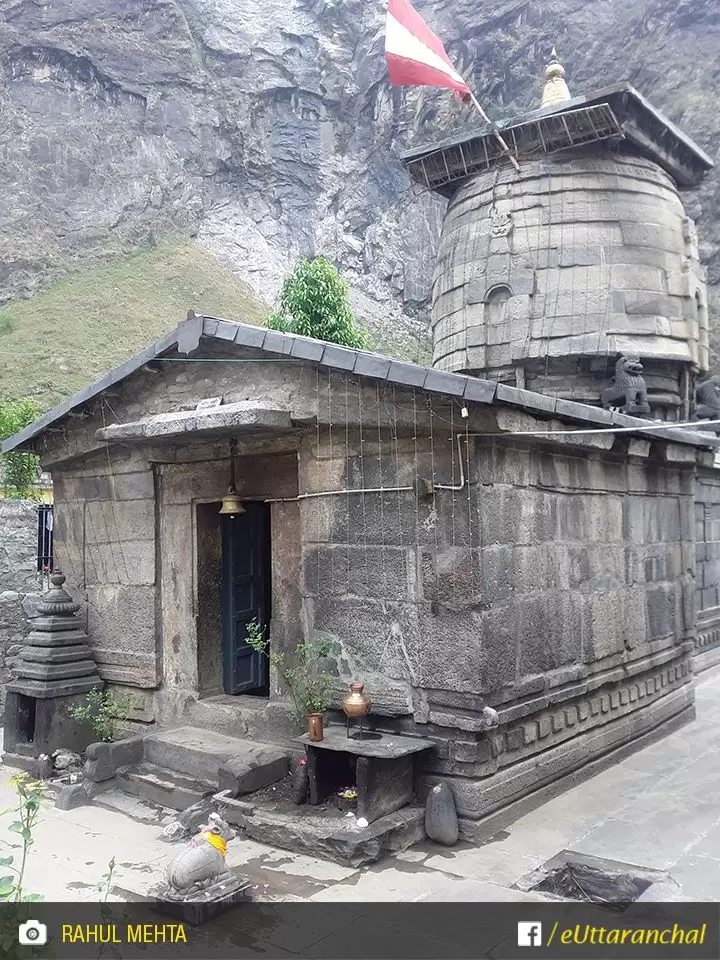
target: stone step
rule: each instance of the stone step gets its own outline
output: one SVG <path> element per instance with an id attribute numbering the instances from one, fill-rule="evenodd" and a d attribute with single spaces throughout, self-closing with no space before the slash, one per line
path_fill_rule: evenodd
<path id="1" fill-rule="evenodd" d="M 145 762 L 217 785 L 219 784 L 218 769 L 232 759 L 237 762 L 232 766 L 240 773 L 243 767 L 254 772 L 264 770 L 268 773 L 264 780 L 260 776 L 257 787 L 254 783 L 250 789 L 258 789 L 278 779 L 286 773 L 288 752 L 274 745 L 235 738 L 208 730 L 188 726 L 165 732 L 146 736 L 143 745 Z"/>
<path id="2" fill-rule="evenodd" d="M 216 788 L 212 783 L 194 778 L 150 763 L 142 763 L 135 767 L 120 768 L 116 775 L 118 787 L 124 792 L 146 801 L 177 810 L 183 810 L 214 792 Z"/>
<path id="3" fill-rule="evenodd" d="M 93 805 L 122 814 L 137 822 L 163 827 L 172 822 L 177 812 L 158 804 L 150 802 L 124 792 L 116 787 L 99 793 L 93 800 Z"/>

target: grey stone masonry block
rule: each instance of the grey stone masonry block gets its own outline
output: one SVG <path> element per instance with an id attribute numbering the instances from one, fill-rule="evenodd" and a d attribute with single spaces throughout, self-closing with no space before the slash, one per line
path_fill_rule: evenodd
<path id="1" fill-rule="evenodd" d="M 348 371 L 352 371 L 355 365 L 357 357 L 357 352 L 347 348 L 335 345 L 327 344 L 325 348 L 321 362 L 325 365 Z"/>
<path id="2" fill-rule="evenodd" d="M 498 401 L 509 403 L 515 405 L 520 405 L 530 409 L 545 412 L 555 412 L 557 402 L 555 398 L 529 391 L 509 386 L 500 382 L 497 386 L 496 397 Z"/>
<path id="3" fill-rule="evenodd" d="M 222 320 L 218 321 L 218 326 L 214 336 L 219 339 L 230 341 L 234 341 L 237 331 L 237 325 L 233 323 Z"/>
<path id="4" fill-rule="evenodd" d="M 647 247 L 679 253 L 683 253 L 684 242 L 681 233 L 675 228 L 669 224 L 651 223 L 626 223 L 621 224 L 623 242 L 626 246 Z"/>
<path id="5" fill-rule="evenodd" d="M 87 805 L 90 799 L 82 783 L 80 783 L 66 785 L 62 787 L 56 798 L 55 803 L 56 808 L 60 810 L 72 810 Z"/>
<path id="6" fill-rule="evenodd" d="M 507 747 L 508 751 L 514 751 L 519 750 L 523 746 L 524 738 L 523 727 L 516 727 L 508 732 L 506 739 Z"/>
<path id="7" fill-rule="evenodd" d="M 143 736 L 138 736 L 111 743 L 100 742 L 89 745 L 86 751 L 86 760 L 84 771 L 86 778 L 91 781 L 100 782 L 111 779 L 115 776 L 119 768 L 140 762 L 143 757 Z"/>
<path id="8" fill-rule="evenodd" d="M 599 264 L 603 262 L 603 250 L 600 244 L 595 245 L 583 245 L 564 247 L 558 252 L 558 266 L 562 267 L 577 266 L 587 266 Z"/>
<path id="9" fill-rule="evenodd" d="M 277 354 L 290 355 L 291 353 L 293 342 L 292 338 L 278 331 L 266 330 L 263 344 L 263 349 Z"/>
<path id="10" fill-rule="evenodd" d="M 629 315 L 644 315 L 679 319 L 682 315 L 682 302 L 679 298 L 669 296 L 653 297 L 640 293 L 624 292 L 625 313 Z"/>
<path id="11" fill-rule="evenodd" d="M 462 396 L 466 387 L 465 378 L 455 374 L 432 370 L 427 373 L 423 387 L 425 389 L 455 396 Z"/>
<path id="12" fill-rule="evenodd" d="M 144 740 L 144 753 L 145 761 L 165 769 L 213 783 L 217 783 L 219 767 L 234 758 L 254 753 L 257 748 L 267 744 L 252 743 L 236 738 L 206 730 L 192 727 L 184 727 L 148 736 Z"/>
<path id="13" fill-rule="evenodd" d="M 392 361 L 388 358 L 358 351 L 353 372 L 359 375 L 384 380 L 388 377 Z"/>
<path id="14" fill-rule="evenodd" d="M 612 419 L 610 411 L 560 398 L 556 402 L 556 407 L 555 411 L 558 416 L 565 416 L 586 422 L 612 424 Z"/>
<path id="15" fill-rule="evenodd" d="M 399 361 L 392 361 L 390 368 L 388 379 L 404 385 L 420 388 L 423 386 L 427 372 L 426 368 Z"/>
<path id="16" fill-rule="evenodd" d="M 230 759 L 218 768 L 218 783 L 220 791 L 228 791 L 232 797 L 262 789 L 279 780 L 288 773 L 288 756 L 286 752 L 273 746 L 250 744 L 246 753 Z"/>
<path id="17" fill-rule="evenodd" d="M 548 736 L 549 736 L 552 731 L 552 718 L 549 716 L 544 716 L 539 719 L 538 724 L 538 738 L 543 739 Z"/>
<path id="18" fill-rule="evenodd" d="M 238 327 L 234 339 L 235 343 L 243 346 L 255 348 L 262 348 L 267 331 L 265 327 L 256 327 L 248 325 L 243 325 Z"/>
<path id="19" fill-rule="evenodd" d="M 492 403 L 495 398 L 497 387 L 495 382 L 469 376 L 465 378 L 464 399 L 475 402 Z"/>
<path id="20" fill-rule="evenodd" d="M 151 764 L 144 763 L 134 768 L 121 768 L 117 775 L 118 784 L 124 792 L 154 803 L 177 810 L 183 810 L 211 794 L 215 789 L 213 784 L 157 767 Z"/>
<path id="21" fill-rule="evenodd" d="M 524 725 L 524 740 L 525 744 L 530 744 L 536 741 L 539 735 L 538 722 L 532 721 Z"/>
<path id="22" fill-rule="evenodd" d="M 293 341 L 291 349 L 291 356 L 300 359 L 315 361 L 320 361 L 322 357 L 325 346 L 324 342 L 301 337 L 296 337 Z"/>

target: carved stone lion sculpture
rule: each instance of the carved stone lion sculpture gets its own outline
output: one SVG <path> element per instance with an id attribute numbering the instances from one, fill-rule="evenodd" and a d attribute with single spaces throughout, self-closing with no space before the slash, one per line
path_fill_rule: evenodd
<path id="1" fill-rule="evenodd" d="M 697 385 L 696 390 L 696 404 L 694 417 L 695 421 L 710 420 L 720 420 L 720 381 L 713 379 L 709 379 Z M 720 425 L 703 428 L 701 424 L 699 429 L 705 429 L 720 434 Z"/>
<path id="2" fill-rule="evenodd" d="M 227 873 L 225 860 L 228 842 L 236 837 L 236 832 L 216 813 L 211 813 L 208 818 L 208 824 L 200 827 L 199 833 L 191 839 L 188 845 L 168 865 L 166 876 L 169 889 L 177 895 L 187 896 L 214 884 Z"/>
<path id="3" fill-rule="evenodd" d="M 613 385 L 603 390 L 601 396 L 601 401 L 604 408 L 619 407 L 624 413 L 632 415 L 642 415 L 650 413 L 645 380 L 643 376 L 643 367 L 637 356 L 621 356 L 616 363 L 614 381 Z"/>
<path id="4" fill-rule="evenodd" d="M 697 385 L 696 390 L 696 404 L 695 419 L 720 419 L 720 381 L 713 379 L 709 379 Z"/>

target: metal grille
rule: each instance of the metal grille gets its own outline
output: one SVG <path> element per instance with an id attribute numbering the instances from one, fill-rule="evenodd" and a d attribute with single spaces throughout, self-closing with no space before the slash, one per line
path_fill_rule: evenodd
<path id="1" fill-rule="evenodd" d="M 53 505 L 44 504 L 39 507 L 38 514 L 37 559 L 37 569 L 43 585 L 49 585 L 49 575 L 53 569 L 53 522 L 54 518 Z"/>

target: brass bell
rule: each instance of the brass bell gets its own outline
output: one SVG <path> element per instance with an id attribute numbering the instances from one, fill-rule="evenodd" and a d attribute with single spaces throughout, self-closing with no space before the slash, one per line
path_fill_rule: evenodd
<path id="1" fill-rule="evenodd" d="M 219 514 L 222 515 L 234 516 L 245 513 L 245 511 L 235 485 L 235 454 L 236 442 L 234 437 L 230 443 L 230 483 L 227 494 L 222 500 L 222 505 Z"/>
<path id="2" fill-rule="evenodd" d="M 222 506 L 219 512 L 220 515 L 226 515 L 233 516 L 246 513 L 241 500 L 235 488 L 231 486 L 228 491 L 228 493 L 222 500 Z"/>

